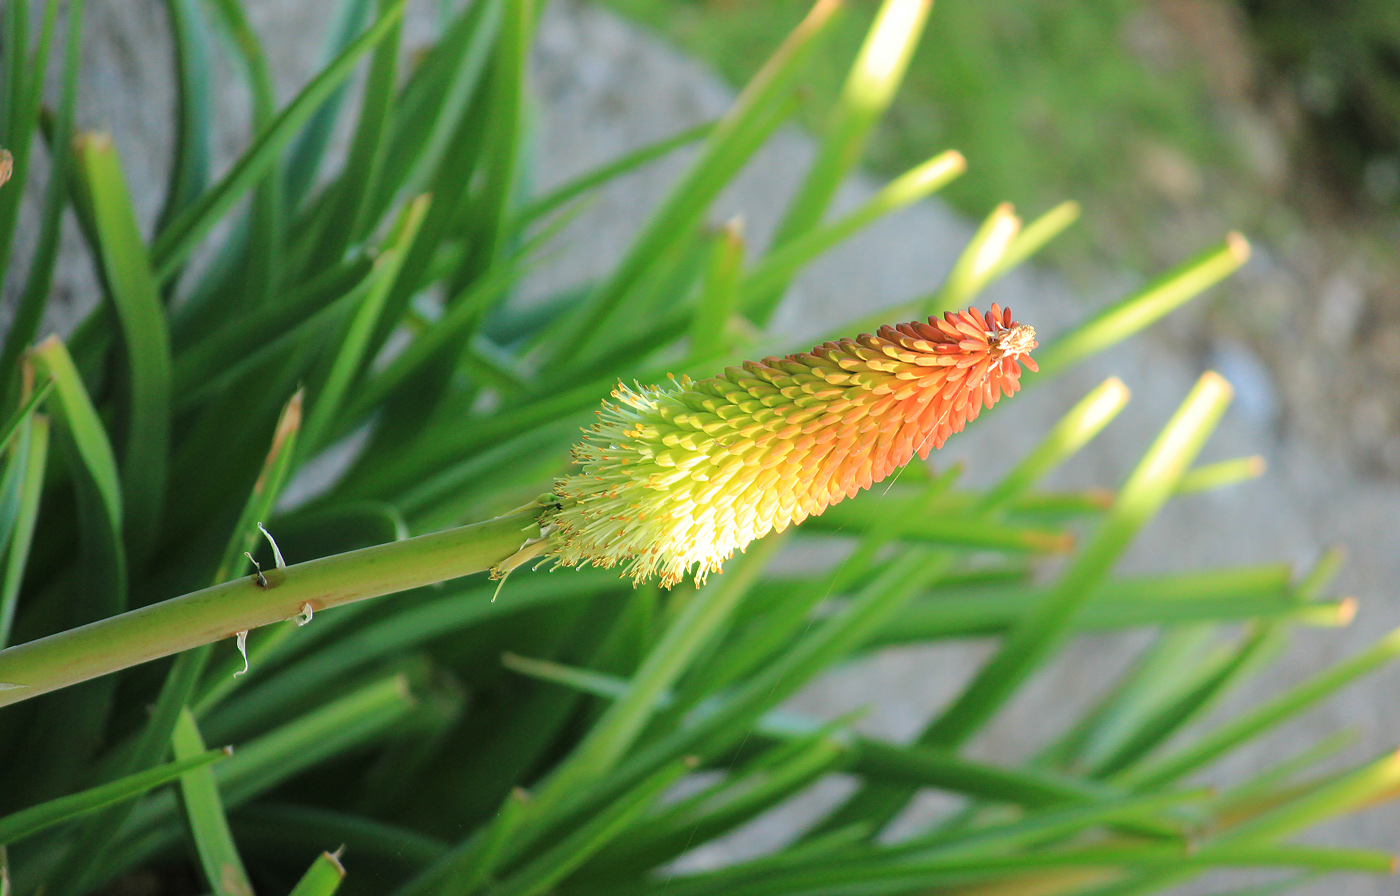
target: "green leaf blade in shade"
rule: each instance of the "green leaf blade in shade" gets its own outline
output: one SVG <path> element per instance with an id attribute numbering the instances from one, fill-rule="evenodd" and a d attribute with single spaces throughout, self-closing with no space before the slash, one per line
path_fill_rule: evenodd
<path id="1" fill-rule="evenodd" d="M 251 147 L 235 163 L 221 181 L 206 192 L 192 205 L 175 217 L 157 237 L 150 252 L 157 280 L 164 281 L 171 277 L 204 237 L 277 160 L 278 154 L 316 109 L 352 72 L 359 59 L 393 31 L 403 13 L 403 2 L 393 6 L 354 41 L 329 65 L 317 75 L 256 139 Z"/>
<path id="2" fill-rule="evenodd" d="M 1060 371 L 1137 333 L 1235 271 L 1249 259 L 1249 245 L 1243 236 L 1232 232 L 1222 246 L 1209 250 L 1161 277 L 1140 291 L 1116 303 L 1068 333 L 1041 346 L 1036 357 L 1044 381 Z"/>
<path id="3" fill-rule="evenodd" d="M 0 427 L 0 452 L 8 448 L 11 439 L 19 431 L 21 426 L 37 407 L 41 403 L 46 399 L 53 388 L 52 380 L 44 380 L 34 391 L 23 404 Z"/>
<path id="4" fill-rule="evenodd" d="M 385 171 L 372 205 L 375 214 L 381 214 L 400 190 L 412 193 L 433 192 L 428 186 L 452 152 L 452 147 L 466 114 L 487 73 L 504 14 L 505 0 L 485 0 L 465 5 L 445 28 L 442 39 L 431 48 L 396 104 L 392 139 L 388 156 L 396 162 Z M 439 195 L 440 203 L 447 198 Z"/>
<path id="5" fill-rule="evenodd" d="M 232 811 L 318 763 L 390 737 L 414 711 L 416 704 L 403 675 L 393 675 L 371 683 L 307 713 L 246 744 L 221 764 L 214 774 L 226 809 Z M 182 833 L 175 823 L 179 811 L 173 796 L 159 793 L 137 807 L 121 841 L 100 871 L 104 880 L 113 878 L 173 844 Z"/>
<path id="6" fill-rule="evenodd" d="M 333 189 L 332 209 L 321 216 L 319 242 L 307 266 L 308 270 L 318 270 L 341 258 L 347 248 L 362 239 L 373 223 L 368 199 L 376 193 L 385 165 L 398 69 L 399 25 L 377 46 L 371 60 L 358 118 L 344 167 Z M 381 15 L 393 0 L 380 0 Z"/>
<path id="7" fill-rule="evenodd" d="M 413 244 L 430 206 L 431 198 L 424 194 L 408 204 L 385 242 L 368 279 L 366 292 L 323 376 L 317 378 L 319 382 L 301 438 L 303 453 L 319 448 L 351 385 L 362 372 L 362 368 L 369 358 L 371 343 L 408 251 Z"/>
<path id="8" fill-rule="evenodd" d="M 553 845 L 542 849 L 537 857 L 497 883 L 492 892 L 498 896 L 538 896 L 547 892 L 633 824 L 668 790 L 690 771 L 695 763 L 684 759 L 667 764 L 597 811 L 571 831 L 552 839 Z"/>
<path id="9" fill-rule="evenodd" d="M 252 896 L 253 890 L 233 840 L 212 769 L 206 766 L 189 770 L 180 776 L 179 788 L 185 813 L 205 880 L 216 896 Z M 172 743 L 176 760 L 186 759 L 203 754 L 205 748 L 193 716 L 187 709 L 181 711 L 172 736 Z"/>
<path id="10" fill-rule="evenodd" d="M 50 153 L 49 177 L 45 190 L 37 241 L 29 260 L 29 272 L 11 319 L 0 356 L 0 400 L 11 394 L 21 357 L 36 337 L 46 309 L 59 250 L 60 228 L 67 203 L 72 155 L 70 145 L 76 101 L 84 0 L 75 0 L 69 4 L 65 28 L 67 33 L 59 102 L 53 118 L 51 146 L 62 148 Z M 36 101 L 45 79 L 38 77 L 34 86 Z M 2 256 L 9 250 L 7 246 L 0 250 L 0 272 L 7 268 Z M 15 59 L 23 66 L 24 53 L 17 53 Z M 24 83 L 24 78 L 14 81 L 14 86 Z M 15 106 L 7 103 L 5 107 L 15 111 Z M 49 8 L 56 8 L 57 4 L 50 1 Z M 44 71 L 40 64 L 34 71 Z"/>
<path id="11" fill-rule="evenodd" d="M 367 257 L 360 256 L 330 268 L 280 297 L 277 302 L 238 317 L 221 328 L 201 335 L 195 344 L 177 349 L 174 371 L 176 411 L 182 412 L 198 406 L 219 391 L 225 389 L 279 351 L 284 351 L 301 339 L 310 337 L 317 328 L 327 326 L 361 295 L 373 270 L 373 264 Z"/>
<path id="12" fill-rule="evenodd" d="M 890 104 L 916 48 L 933 5 L 932 0 L 885 0 L 879 9 L 826 122 L 813 162 L 777 225 L 771 244 L 776 250 L 817 227 L 841 184 L 858 165 L 872 130 Z M 767 326 L 784 293 L 788 276 L 767 284 L 748 305 L 749 314 L 759 327 Z"/>
<path id="13" fill-rule="evenodd" d="M 310 116 L 288 151 L 285 169 L 283 198 L 288 214 L 301 207 L 315 183 L 317 174 L 348 91 L 343 83 L 331 92 Z M 320 65 L 328 64 L 353 40 L 368 16 L 372 0 L 347 0 L 338 4 L 335 20 L 327 29 Z"/>
<path id="14" fill-rule="evenodd" d="M 4 180 L 11 183 L 7 189 L 0 190 L 0 272 L 8 269 L 14 236 L 20 215 L 20 204 L 28 178 L 29 161 L 38 124 L 41 98 L 58 7 L 57 0 L 47 0 L 34 52 L 30 55 L 28 9 L 20 10 L 11 7 L 2 11 L 5 17 L 0 32 L 0 51 L 8 68 L 4 84 L 0 86 L 0 132 L 8 146 L 3 160 Z"/>
<path id="15" fill-rule="evenodd" d="M 157 535 L 165 493 L 170 447 L 171 405 L 171 352 L 162 299 L 140 234 L 126 181 L 111 138 L 100 134 L 84 134 L 74 143 L 84 200 L 90 208 L 105 287 L 114 304 L 129 367 L 129 408 L 121 470 L 126 519 L 125 531 L 129 554 L 136 563 L 148 552 Z"/>
<path id="16" fill-rule="evenodd" d="M 23 455 L 23 473 L 19 483 L 18 503 L 11 534 L 0 570 L 0 649 L 8 646 L 19 596 L 19 591 L 25 572 L 38 516 L 49 446 L 49 417 L 42 415 L 35 415 L 21 424 L 18 444 L 23 444 L 23 450 L 15 449 L 10 463 L 16 463 Z"/>
<path id="17" fill-rule="evenodd" d="M 247 212 L 239 263 L 239 276 L 232 281 L 238 292 L 237 301 L 245 307 L 259 307 L 267 303 L 281 275 L 285 243 L 282 194 L 282 168 L 272 163 L 257 178 Z M 272 72 L 260 38 L 249 22 L 242 3 L 237 0 L 213 0 L 213 9 L 231 47 L 242 63 L 239 69 L 246 77 L 251 109 L 253 133 L 264 133 L 272 126 L 276 115 L 276 99 Z"/>
<path id="18" fill-rule="evenodd" d="M 59 798 L 0 818 L 0 843 L 14 843 L 48 828 L 126 800 L 134 799 L 161 785 L 177 780 L 181 775 L 193 769 L 205 767 L 229 756 L 228 750 L 211 750 L 152 768 L 69 796 Z"/>
<path id="19" fill-rule="evenodd" d="M 172 143 L 172 157 L 164 205 L 158 217 L 157 231 L 193 202 L 208 184 L 211 151 L 212 75 L 211 61 L 213 50 L 210 32 L 199 3 L 192 0 L 164 0 L 172 42 L 173 79 L 176 90 L 175 128 Z"/>
<path id="20" fill-rule="evenodd" d="M 86 480 L 91 483 L 99 498 L 105 524 L 119 541 L 123 523 L 123 506 L 120 480 L 116 460 L 105 430 L 64 345 L 55 337 L 50 337 L 35 348 L 32 355 L 36 364 L 54 383 L 54 391 L 48 401 L 51 417 L 62 426 L 62 431 L 71 439 Z"/>
<path id="21" fill-rule="evenodd" d="M 338 889 L 347 874 L 339 859 L 340 849 L 333 852 L 324 852 L 319 855 L 288 896 L 332 896 Z"/>

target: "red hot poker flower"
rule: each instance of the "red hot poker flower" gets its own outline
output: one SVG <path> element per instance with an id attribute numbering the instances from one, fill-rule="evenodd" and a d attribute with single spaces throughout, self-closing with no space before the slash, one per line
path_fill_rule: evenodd
<path id="1" fill-rule="evenodd" d="M 825 343 L 809 352 L 751 362 L 700 381 L 674 380 L 660 386 L 619 386 L 573 454 L 582 469 L 555 482 L 561 507 L 549 515 L 549 554 L 561 564 L 625 565 L 625 572 L 641 583 L 655 573 L 668 588 L 695 568 L 697 584 L 750 541 L 813 515 L 882 479 L 917 455 L 923 458 L 1002 396 L 1018 391 L 1021 365 L 1038 370 L 1028 353 L 1037 346 L 1034 331 L 994 304 L 985 315 L 975 309 L 880 329 L 877 334 Z"/>

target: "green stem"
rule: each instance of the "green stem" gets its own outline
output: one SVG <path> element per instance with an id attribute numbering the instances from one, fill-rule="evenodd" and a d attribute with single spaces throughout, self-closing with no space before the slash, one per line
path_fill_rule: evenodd
<path id="1" fill-rule="evenodd" d="M 541 508 L 533 505 L 492 520 L 327 557 L 264 572 L 265 587 L 254 574 L 0 651 L 0 707 L 296 616 L 308 605 L 314 611 L 418 587 L 487 570 L 509 557 L 541 533 L 536 519 Z"/>

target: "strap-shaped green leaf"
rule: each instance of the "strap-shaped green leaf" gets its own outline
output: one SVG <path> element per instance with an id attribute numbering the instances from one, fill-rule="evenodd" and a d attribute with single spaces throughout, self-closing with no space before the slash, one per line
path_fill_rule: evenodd
<path id="1" fill-rule="evenodd" d="M 171 419 L 171 351 L 163 304 L 150 264 L 115 147 L 107 135 L 85 134 L 75 144 L 84 203 L 89 207 L 106 290 L 113 302 L 122 333 L 129 376 L 128 413 L 121 467 L 128 551 L 137 562 L 148 551 L 158 532 L 167 476 Z"/>

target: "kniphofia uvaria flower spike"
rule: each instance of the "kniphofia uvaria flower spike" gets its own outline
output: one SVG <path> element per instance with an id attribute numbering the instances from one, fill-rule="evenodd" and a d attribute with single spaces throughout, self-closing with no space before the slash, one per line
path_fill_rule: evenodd
<path id="1" fill-rule="evenodd" d="M 1013 321 L 1009 310 L 993 305 L 985 315 L 974 308 L 818 346 L 809 352 L 748 363 L 703 380 L 675 379 L 658 386 L 619 386 L 573 454 L 580 469 L 555 483 L 558 508 L 547 515 L 547 553 L 563 565 L 623 566 L 638 583 L 658 574 L 663 585 L 674 585 L 694 568 L 697 584 L 750 541 L 813 515 L 882 479 L 917 455 L 923 458 L 1002 396 L 1018 391 L 1021 365 L 1037 370 L 1028 353 L 1037 346 L 1033 328 Z"/>

